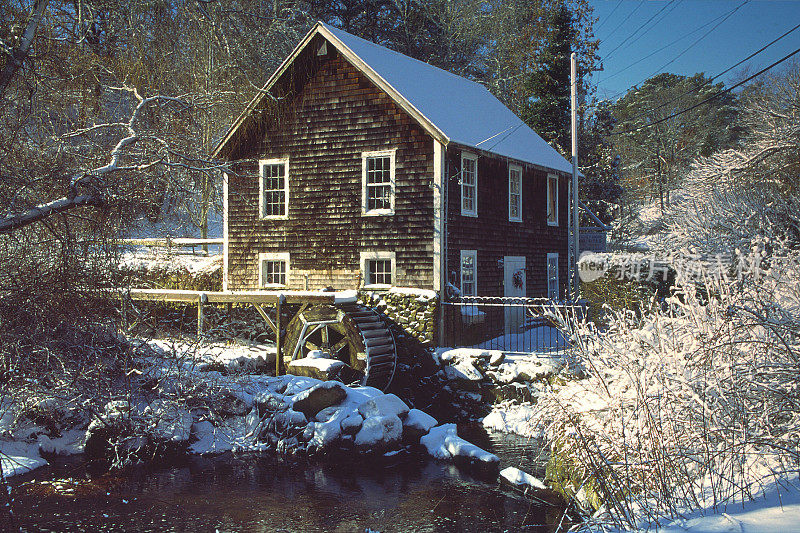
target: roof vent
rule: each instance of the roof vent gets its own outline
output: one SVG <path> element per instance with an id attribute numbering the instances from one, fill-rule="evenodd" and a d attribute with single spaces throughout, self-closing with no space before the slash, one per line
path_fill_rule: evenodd
<path id="1" fill-rule="evenodd" d="M 317 56 L 323 56 L 327 55 L 328 51 L 327 45 L 327 41 L 323 41 L 319 48 L 317 52 Z"/>

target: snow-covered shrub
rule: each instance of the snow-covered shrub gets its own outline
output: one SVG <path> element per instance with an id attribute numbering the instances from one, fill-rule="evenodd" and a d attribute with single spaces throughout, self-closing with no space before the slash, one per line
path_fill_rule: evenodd
<path id="1" fill-rule="evenodd" d="M 722 505 L 747 498 L 764 482 L 800 466 L 800 253 L 790 251 L 781 257 L 773 255 L 763 269 L 733 282 L 710 279 L 680 286 L 665 305 L 638 315 L 624 310 L 614 314 L 605 333 L 598 332 L 591 324 L 563 321 L 563 327 L 570 329 L 577 348 L 574 355 L 586 373 L 585 379 L 570 379 L 539 398 L 537 417 L 553 447 L 555 462 L 550 478 L 602 519 L 629 526 L 641 521 L 678 516 L 687 509 Z"/>

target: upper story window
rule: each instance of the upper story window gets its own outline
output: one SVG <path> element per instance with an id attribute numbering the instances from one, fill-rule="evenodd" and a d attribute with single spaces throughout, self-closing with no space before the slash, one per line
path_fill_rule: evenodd
<path id="1" fill-rule="evenodd" d="M 380 251 L 360 252 L 361 268 L 365 287 L 380 288 L 389 288 L 395 281 L 395 264 L 396 256 L 395 252 Z"/>
<path id="2" fill-rule="evenodd" d="M 260 161 L 259 210 L 260 218 L 286 218 L 288 214 L 288 171 L 289 163 L 288 159 L 270 159 Z"/>
<path id="3" fill-rule="evenodd" d="M 366 215 L 394 215 L 395 191 L 395 156 L 396 150 L 366 152 L 362 153 L 362 213 Z"/>
<path id="4" fill-rule="evenodd" d="M 289 253 L 259 253 L 259 278 L 261 287 L 283 287 L 287 285 L 287 278 L 289 270 Z"/>
<path id="5" fill-rule="evenodd" d="M 465 216 L 472 216 L 477 217 L 477 189 L 478 173 L 477 156 L 466 152 L 462 152 L 461 159 L 461 214 Z"/>
<path id="6" fill-rule="evenodd" d="M 522 221 L 522 168 L 517 165 L 509 165 L 509 190 L 508 221 Z"/>
<path id="7" fill-rule="evenodd" d="M 558 176 L 553 174 L 548 174 L 547 179 L 547 224 L 553 226 L 558 226 Z"/>
<path id="8" fill-rule="evenodd" d="M 461 264 L 460 268 L 461 282 L 461 291 L 464 296 L 474 296 L 477 294 L 476 285 L 476 272 L 477 254 L 476 250 L 462 250 L 460 253 L 460 260 Z"/>

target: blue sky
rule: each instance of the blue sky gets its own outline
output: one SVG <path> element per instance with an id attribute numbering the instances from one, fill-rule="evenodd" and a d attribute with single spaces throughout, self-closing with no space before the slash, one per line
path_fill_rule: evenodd
<path id="1" fill-rule="evenodd" d="M 602 98 L 619 98 L 628 89 L 657 73 L 666 72 L 687 75 L 704 72 L 709 76 L 715 76 L 800 23 L 800 0 L 692 0 L 590 0 L 599 19 L 595 26 L 596 36 L 601 39 L 600 55 L 605 71 L 595 73 L 593 79 L 597 86 L 597 95 Z M 741 66 L 718 79 L 728 86 L 742 78 L 744 72 L 754 73 L 800 47 L 800 27 Z M 800 52 L 794 58 L 800 61 Z M 634 34 L 644 24 L 644 29 Z"/>

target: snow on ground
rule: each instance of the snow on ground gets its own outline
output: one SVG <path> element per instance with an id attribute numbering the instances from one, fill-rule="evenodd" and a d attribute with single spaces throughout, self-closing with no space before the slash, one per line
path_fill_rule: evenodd
<path id="1" fill-rule="evenodd" d="M 569 346 L 569 342 L 558 328 L 529 320 L 528 322 L 518 330 L 495 337 L 473 346 L 475 348 L 502 350 L 508 352 L 533 353 L 545 353 L 563 350 Z"/>
<path id="2" fill-rule="evenodd" d="M 543 435 L 542 429 L 535 417 L 535 407 L 531 404 L 526 402 L 522 403 L 518 403 L 514 401 L 505 401 L 505 402 L 494 404 L 491 411 L 482 421 L 483 426 L 487 429 L 500 432 L 517 434 L 521 436 L 537 438 Z"/>
<path id="3" fill-rule="evenodd" d="M 189 343 L 181 340 L 161 339 L 133 341 L 135 345 L 140 346 L 145 345 L 160 356 L 180 358 L 182 365 L 188 369 L 195 369 L 203 372 L 213 367 L 222 367 L 231 372 L 252 372 L 263 370 L 275 360 L 276 350 L 274 343 L 256 344 L 238 340 L 236 344 L 220 342 Z"/>
<path id="4" fill-rule="evenodd" d="M 171 272 L 187 271 L 192 274 L 212 273 L 222 267 L 223 255 L 202 255 L 190 253 L 179 253 L 159 248 L 144 248 L 140 249 L 128 250 L 121 253 L 119 267 L 131 270 L 155 270 Z"/>
<path id="5" fill-rule="evenodd" d="M 91 419 L 76 422 L 76 428 L 62 429 L 59 437 L 31 422 L 20 423 L 16 405 L 0 402 L 0 453 L 4 475 L 16 475 L 47 464 L 42 455 L 80 453 L 96 432 L 114 431 L 114 442 L 126 442 L 124 452 L 132 457 L 149 449 L 149 443 L 181 444 L 194 454 L 215 454 L 226 452 L 276 450 L 280 453 L 316 453 L 342 447 L 364 453 L 394 453 L 430 434 L 428 449 L 438 459 L 462 459 L 472 463 L 496 465 L 496 457 L 459 437 L 453 425 L 437 426 L 438 422 L 424 412 L 410 408 L 398 397 L 370 387 L 348 387 L 338 382 L 288 375 L 273 377 L 248 371 L 252 365 L 236 363 L 244 372 L 220 373 L 214 365 L 223 364 L 227 367 L 243 358 L 262 359 L 267 350 L 262 347 L 223 345 L 219 344 L 201 345 L 161 340 L 135 341 L 137 357 L 136 374 L 142 382 L 150 384 L 147 392 L 132 390 L 123 399 L 110 401 Z"/>

